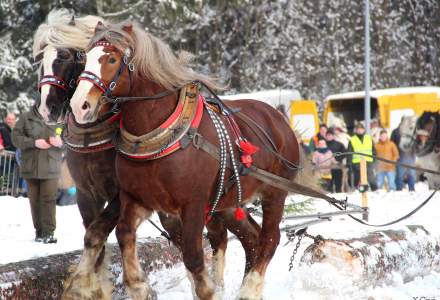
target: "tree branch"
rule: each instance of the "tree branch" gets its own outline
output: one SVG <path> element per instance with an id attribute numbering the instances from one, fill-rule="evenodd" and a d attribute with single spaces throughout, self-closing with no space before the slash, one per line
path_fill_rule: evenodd
<path id="1" fill-rule="evenodd" d="M 115 17 L 123 15 L 130 12 L 134 9 L 142 4 L 146 3 L 145 2 L 144 0 L 139 0 L 139 1 L 130 7 L 126 9 L 122 10 L 118 12 L 109 13 L 105 13 L 102 11 L 100 12 L 100 16 L 105 17 Z"/>

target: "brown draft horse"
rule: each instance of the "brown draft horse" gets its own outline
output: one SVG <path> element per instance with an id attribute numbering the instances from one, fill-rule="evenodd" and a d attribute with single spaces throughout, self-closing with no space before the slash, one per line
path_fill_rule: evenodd
<path id="1" fill-rule="evenodd" d="M 201 299 L 218 299 L 213 284 L 204 266 L 202 242 L 202 233 L 205 222 L 205 208 L 216 193 L 218 172 L 218 162 L 206 153 L 190 146 L 163 158 L 147 161 L 134 161 L 121 154 L 117 156 L 116 165 L 120 188 L 121 211 L 116 233 L 123 257 L 124 281 L 132 299 L 150 299 L 151 290 L 140 267 L 136 252 L 136 230 L 140 223 L 151 215 L 154 210 L 177 216 L 181 223 L 180 241 L 185 266 L 191 274 L 197 296 Z M 187 67 L 187 61 L 182 57 L 176 58 L 167 45 L 134 24 L 126 23 L 106 26 L 98 25 L 88 51 L 85 69 L 87 80 L 81 80 L 71 100 L 71 107 L 78 123 L 95 122 L 102 103 L 102 96 L 163 96 L 154 101 L 133 101 L 122 103 L 122 125 L 131 135 L 142 136 L 159 127 L 176 109 L 178 98 L 176 87 L 181 87 L 191 81 L 198 80 L 215 89 L 215 84 L 207 77 L 196 73 Z M 280 240 L 279 224 L 282 217 L 286 192 L 261 183 L 253 178 L 244 176 L 240 178 L 243 191 L 243 204 L 260 198 L 264 215 L 261 229 L 248 219 L 238 222 L 230 217 L 236 206 L 237 185 L 221 198 L 214 216 L 222 216 L 208 223 L 208 229 L 222 233 L 216 235 L 226 237 L 226 225 L 240 240 L 246 252 L 245 276 L 239 295 L 239 299 L 261 299 L 265 272 Z M 281 155 L 296 165 L 299 161 L 299 149 L 294 133 L 280 113 L 266 104 L 250 100 L 241 100 L 227 103 L 230 107 L 239 109 L 256 122 L 271 136 Z M 293 179 L 296 172 L 285 167 L 279 159 L 269 152 L 261 150 L 254 155 L 254 162 L 258 167 L 283 177 Z M 218 145 L 218 139 L 214 126 L 205 110 L 197 131 L 212 143 Z M 250 127 L 241 121 L 237 120 L 243 135 L 251 142 L 261 148 L 265 147 Z M 217 251 L 215 261 L 223 262 L 224 251 Z M 131 63 L 127 69 L 121 67 L 129 58 Z M 225 244 L 224 239 L 218 241 Z"/>
<path id="2" fill-rule="evenodd" d="M 86 231 L 83 256 L 77 269 L 67 281 L 63 299 L 94 299 L 98 298 L 111 299 L 111 287 L 109 281 L 109 275 L 103 262 L 105 251 L 104 243 L 110 233 L 116 225 L 119 214 L 118 184 L 114 164 L 116 153 L 113 147 L 107 147 L 96 150 L 84 149 L 80 152 L 67 148 L 67 159 L 69 167 L 78 188 L 78 205 Z M 41 97 L 37 104 L 37 109 L 47 122 L 61 122 L 66 109 L 76 87 L 74 83 L 84 68 L 84 58 L 80 55 L 89 41 L 97 22 L 102 19 L 95 16 L 82 17 L 74 19 L 67 10 L 54 10 L 48 16 L 48 21 L 39 27 L 34 38 L 34 58 L 41 63 L 39 73 L 41 80 L 39 86 Z M 171 215 L 167 215 L 159 212 L 159 216 L 162 224 L 169 234 L 172 242 L 179 247 L 181 243 L 180 232 L 181 222 Z M 210 224 L 208 236 L 212 247 L 215 253 L 224 251 L 226 247 L 226 237 L 225 232 L 217 230 L 219 220 L 215 218 Z M 81 128 L 93 128 L 109 120 L 100 114 L 101 121 Z M 81 127 L 70 117 L 67 131 L 71 130 L 70 126 Z M 222 278 L 218 275 L 217 283 L 222 286 Z M 213 273 L 222 274 L 222 269 L 217 268 Z M 102 111 L 106 112 L 108 108 L 103 107 Z M 105 202 L 109 203 L 104 210 Z M 214 265 L 223 266 L 219 263 Z"/>
<path id="3" fill-rule="evenodd" d="M 76 152 L 67 147 L 66 156 L 68 166 L 77 188 L 77 202 L 84 226 L 87 230 L 84 239 L 85 250 L 82 259 L 90 262 L 93 267 L 93 272 L 86 270 L 87 276 L 82 276 L 83 269 L 78 268 L 67 282 L 63 299 L 93 299 L 100 298 L 111 299 L 112 289 L 109 283 L 109 273 L 106 266 L 103 262 L 105 255 L 105 249 L 104 244 L 110 232 L 115 228 L 119 215 L 119 185 L 117 181 L 115 166 L 116 152 L 113 146 L 99 151 Z M 76 86 L 75 82 L 84 68 L 85 61 L 80 54 L 84 50 L 93 34 L 96 24 L 103 19 L 96 16 L 90 16 L 73 18 L 67 10 L 52 10 L 47 18 L 47 22 L 40 25 L 35 34 L 34 39 L 33 51 L 35 60 L 40 64 L 39 71 L 41 96 L 36 105 L 37 110 L 47 123 L 61 123 L 65 112 Z M 169 231 L 174 244 L 173 220 L 161 215 L 162 224 Z M 86 128 L 91 128 L 96 124 L 88 124 Z"/>

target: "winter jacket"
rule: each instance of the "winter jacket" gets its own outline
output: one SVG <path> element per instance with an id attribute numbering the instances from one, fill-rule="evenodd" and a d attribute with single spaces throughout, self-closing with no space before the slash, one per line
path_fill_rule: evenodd
<path id="1" fill-rule="evenodd" d="M 3 143 L 2 143 L 5 149 L 6 150 L 11 151 L 15 151 L 16 149 L 12 141 L 11 134 L 12 131 L 10 127 L 5 123 L 0 123 L 0 133 Z"/>
<path id="2" fill-rule="evenodd" d="M 377 156 L 386 159 L 396 161 L 399 159 L 399 153 L 397 147 L 394 142 L 388 140 L 384 142 L 380 141 L 375 145 Z M 383 161 L 378 161 L 377 168 L 377 170 L 381 172 L 386 171 L 395 171 L 395 165 L 389 163 L 381 162 Z"/>
<path id="3" fill-rule="evenodd" d="M 316 170 L 315 174 L 325 179 L 331 179 L 331 166 L 337 163 L 333 156 L 333 154 L 331 150 L 329 150 L 324 153 L 322 153 L 318 151 L 314 151 L 312 157 L 312 161 L 315 166 Z"/>
<path id="4" fill-rule="evenodd" d="M 330 151 L 331 149 L 332 153 L 341 153 L 346 152 L 346 149 L 343 144 L 335 140 L 331 140 L 333 141 L 327 141 L 327 145 Z M 339 157 L 335 157 L 336 161 L 341 162 L 344 158 L 344 156 L 337 156 Z"/>
<path id="5" fill-rule="evenodd" d="M 316 151 L 315 150 L 316 148 L 320 139 L 324 139 L 325 141 L 325 137 L 324 137 L 318 132 L 316 135 L 311 138 L 308 147 L 310 152 Z"/>
<path id="6" fill-rule="evenodd" d="M 375 156 L 376 154 L 375 149 L 370 136 L 366 134 L 360 135 L 355 134 L 351 139 L 348 147 L 347 152 L 361 152 L 367 154 L 369 154 Z M 351 155 L 347 156 L 347 163 L 348 165 L 355 164 L 359 164 L 360 162 L 360 155 Z M 364 156 L 367 163 L 371 163 L 374 159 L 368 156 Z M 362 146 L 358 148 L 359 145 L 356 145 L 357 138 L 360 143 Z M 355 141 L 355 145 L 353 145 L 353 141 Z M 363 140 L 366 138 L 368 140 Z"/>
<path id="7" fill-rule="evenodd" d="M 21 150 L 21 163 L 20 170 L 24 179 L 52 179 L 60 177 L 60 168 L 62 155 L 62 151 L 60 148 L 52 146 L 50 149 L 40 149 L 35 146 L 35 140 L 40 139 L 44 139 L 48 141 L 50 136 L 55 136 L 55 130 L 56 126 L 50 126 L 44 123 L 44 122 L 34 108 L 32 111 L 22 114 L 18 120 L 15 127 L 12 132 L 12 140 L 15 146 Z"/>

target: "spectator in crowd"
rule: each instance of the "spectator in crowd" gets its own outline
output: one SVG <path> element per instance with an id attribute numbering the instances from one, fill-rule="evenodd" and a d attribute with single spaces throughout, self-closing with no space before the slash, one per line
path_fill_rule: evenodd
<path id="1" fill-rule="evenodd" d="M 4 123 L 0 123 L 0 132 L 1 138 L 3 141 L 3 146 L 5 150 L 10 151 L 15 151 L 16 149 L 13 143 L 12 142 L 11 133 L 13 128 L 14 128 L 16 121 L 16 117 L 14 113 L 9 112 L 4 119 Z"/>
<path id="2" fill-rule="evenodd" d="M 332 165 L 331 174 L 330 191 L 333 191 L 333 186 L 336 193 L 340 193 L 342 186 L 342 174 L 343 176 L 342 167 L 342 162 L 344 158 L 343 156 L 336 156 L 335 159 L 337 164 Z M 346 149 L 343 144 L 335 140 L 334 132 L 333 129 L 329 129 L 326 135 L 327 145 L 329 149 L 333 154 L 346 152 Z"/>
<path id="3" fill-rule="evenodd" d="M 337 163 L 335 159 L 331 150 L 327 147 L 327 143 L 324 139 L 320 139 L 316 148 L 312 156 L 312 161 L 315 167 L 315 175 L 319 176 L 322 182 L 323 187 L 330 192 L 330 186 L 332 177 L 331 172 L 331 166 Z"/>
<path id="4" fill-rule="evenodd" d="M 405 176 L 407 181 L 409 191 L 415 191 L 415 184 L 417 175 L 415 170 L 413 169 L 406 168 L 400 165 L 397 165 L 396 170 L 396 190 L 401 191 L 405 184 Z M 407 152 L 400 148 L 400 139 L 401 139 L 399 127 L 393 130 L 391 136 L 391 140 L 397 145 L 399 153 L 399 158 L 398 162 L 411 165 L 415 165 L 416 158 L 415 151 L 411 150 Z"/>
<path id="5" fill-rule="evenodd" d="M 15 125 L 16 117 L 14 113 L 8 112 L 0 125 L 0 150 L 15 151 L 16 149 L 12 142 L 11 136 L 11 132 Z M 12 186 L 14 178 L 13 179 L 13 174 L 12 170 L 16 168 L 15 164 L 15 160 L 7 160 L 4 156 L 0 156 L 0 175 L 6 176 L 8 173 L 9 177 L 6 181 Z"/>
<path id="6" fill-rule="evenodd" d="M 381 132 L 382 128 L 381 128 L 378 120 L 376 119 L 372 119 L 370 123 L 370 130 L 371 136 L 373 140 L 373 143 L 376 144 L 379 142 Z"/>
<path id="7" fill-rule="evenodd" d="M 321 124 L 319 128 L 319 132 L 310 140 L 309 145 L 309 149 L 310 153 L 313 153 L 318 144 L 319 140 L 321 139 L 325 140 L 327 129 L 328 129 L 326 125 L 325 124 Z"/>
<path id="8" fill-rule="evenodd" d="M 21 115 L 13 131 L 12 138 L 14 145 L 21 150 L 21 165 L 20 170 L 23 177 L 27 183 L 33 222 L 36 233 L 35 241 L 47 243 L 56 243 L 57 239 L 53 236 L 56 226 L 56 202 L 62 152 L 62 141 L 60 137 L 55 134 L 55 128 L 45 123 L 35 107 L 31 111 Z"/>
<path id="9" fill-rule="evenodd" d="M 348 148 L 348 152 L 356 152 L 365 154 L 370 155 L 375 155 L 375 151 L 372 139 L 370 135 L 366 134 L 364 125 L 360 122 L 355 125 L 355 134 L 351 137 L 350 142 Z M 360 186 L 360 167 L 361 157 L 364 157 L 367 163 L 367 177 L 370 188 L 374 191 L 377 189 L 374 174 L 373 165 L 374 159 L 370 156 L 363 156 L 354 154 L 349 156 L 347 160 L 347 164 L 351 170 L 353 175 L 354 179 L 352 186 Z"/>
<path id="10" fill-rule="evenodd" d="M 335 140 L 343 144 L 344 148 L 347 149 L 351 138 L 346 132 L 346 130 L 341 127 L 337 126 L 333 128 L 334 132 L 334 136 Z"/>
<path id="11" fill-rule="evenodd" d="M 382 158 L 389 160 L 396 161 L 399 159 L 399 153 L 396 145 L 390 140 L 389 140 L 387 131 L 382 129 L 380 132 L 379 142 L 375 146 L 377 155 Z M 387 178 L 388 189 L 392 191 L 396 190 L 396 186 L 395 182 L 396 176 L 396 168 L 394 164 L 378 161 L 377 164 L 377 175 L 376 173 L 377 186 L 380 190 L 383 188 L 385 177 Z"/>

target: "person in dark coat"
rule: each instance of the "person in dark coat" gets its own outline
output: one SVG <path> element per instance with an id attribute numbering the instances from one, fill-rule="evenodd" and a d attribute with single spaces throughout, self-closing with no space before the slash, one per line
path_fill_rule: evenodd
<path id="1" fill-rule="evenodd" d="M 33 222 L 36 233 L 35 241 L 47 243 L 56 243 L 57 239 L 53 236 L 56 226 L 56 202 L 62 154 L 62 141 L 59 135 L 56 134 L 56 126 L 48 125 L 45 123 L 35 107 L 31 111 L 21 115 L 12 133 L 12 140 L 15 146 L 21 150 L 21 161 L 20 170 L 21 174 L 28 184 L 30 204 Z"/>
<path id="2" fill-rule="evenodd" d="M 16 122 L 16 117 L 14 113 L 8 113 L 5 118 L 3 123 L 0 123 L 0 132 L 1 138 L 3 142 L 3 146 L 4 150 L 11 151 L 15 151 L 16 149 L 12 141 L 11 134 Z"/>
<path id="3" fill-rule="evenodd" d="M 332 166 L 331 172 L 332 180 L 331 178 L 330 189 L 332 191 L 334 187 L 335 193 L 340 193 L 342 190 L 342 175 L 343 177 L 342 168 L 342 162 L 344 158 L 343 156 L 334 156 L 338 164 Z M 346 152 L 346 149 L 343 144 L 335 140 L 334 131 L 331 129 L 329 129 L 326 134 L 327 146 L 332 152 L 333 154 Z"/>

